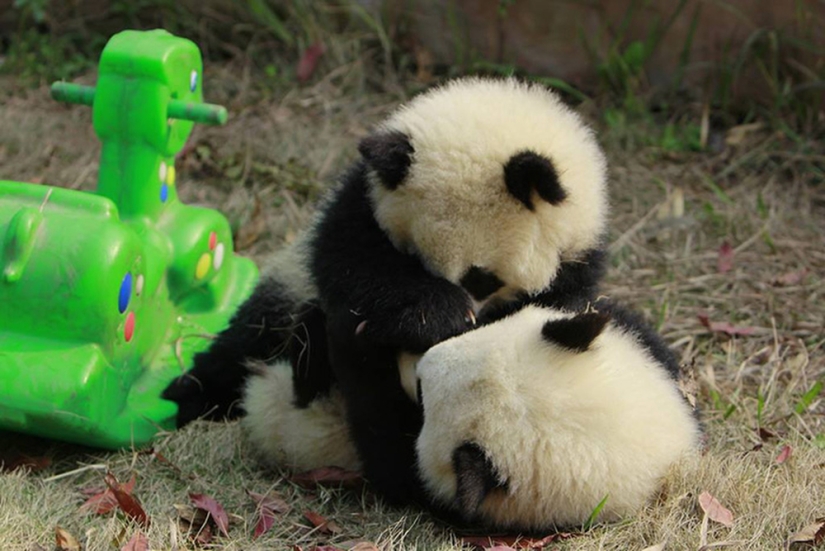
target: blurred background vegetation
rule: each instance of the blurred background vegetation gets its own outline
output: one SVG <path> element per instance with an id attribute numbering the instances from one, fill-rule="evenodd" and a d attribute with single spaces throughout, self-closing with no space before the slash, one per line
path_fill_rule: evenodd
<path id="1" fill-rule="evenodd" d="M 337 73 L 357 89 L 398 89 L 412 91 L 445 78 L 465 74 L 516 75 L 548 84 L 562 91 L 570 102 L 592 109 L 616 139 L 630 145 L 654 145 L 665 150 L 692 151 L 716 147 L 714 129 L 759 122 L 798 143 L 825 136 L 825 4 L 819 0 L 644 0 L 0 0 L 0 71 L 17 75 L 16 83 L 44 84 L 54 79 L 71 79 L 94 70 L 99 52 L 113 33 L 126 28 L 163 28 L 196 41 L 208 62 L 237 62 L 257 89 L 274 93 Z"/>

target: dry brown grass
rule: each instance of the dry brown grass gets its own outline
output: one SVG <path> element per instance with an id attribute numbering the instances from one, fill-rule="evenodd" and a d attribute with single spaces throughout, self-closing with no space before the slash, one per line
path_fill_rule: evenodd
<path id="1" fill-rule="evenodd" d="M 613 178 L 612 264 L 605 292 L 646 312 L 695 373 L 709 441 L 706 454 L 673 470 L 659 499 L 639 516 L 619 525 L 597 526 L 587 534 L 552 546 L 556 549 L 643 549 L 666 541 L 667 549 L 696 549 L 713 543 L 727 549 L 781 549 L 790 534 L 825 514 L 825 401 L 819 396 L 797 413 L 801 397 L 818 381 L 825 381 L 825 239 L 825 184 L 808 167 L 823 156 L 822 144 L 810 144 L 804 155 L 774 135 L 756 132 L 721 154 L 686 154 L 666 157 L 657 151 L 610 150 Z M 192 549 L 177 527 L 175 504 L 186 504 L 188 491 L 214 495 L 233 516 L 230 537 L 215 540 L 220 549 L 284 549 L 332 543 L 345 550 L 357 541 L 373 541 L 381 549 L 456 549 L 457 535 L 417 511 L 386 509 L 367 492 L 299 489 L 277 472 L 266 472 L 256 464 L 236 425 L 196 423 L 179 432 L 160 436 L 155 447 L 169 463 L 132 451 L 102 452 L 11 434 L 0 434 L 0 450 L 52 457 L 53 465 L 38 473 L 17 472 L 0 475 L 0 550 L 52 548 L 56 525 L 70 530 L 90 550 L 119 548 L 137 528 L 114 513 L 99 517 L 79 510 L 82 487 L 102 484 L 102 469 L 110 469 L 121 481 L 137 474 L 135 493 L 153 520 L 147 533 L 153 549 Z M 344 70 L 306 88 L 282 88 L 269 96 L 244 83 L 243 69 L 220 66 L 207 75 L 213 101 L 229 103 L 233 118 L 226 128 L 196 130 L 190 151 L 180 162 L 180 192 L 184 200 L 218 206 L 247 238 L 247 253 L 258 259 L 284 242 L 306 219 L 313 197 L 353 157 L 355 140 L 404 95 L 372 91 L 350 82 Z M 0 103 L 0 175 L 9 179 L 41 181 L 89 190 L 95 179 L 98 147 L 90 127 L 88 110 L 53 105 L 42 89 Z M 251 540 L 256 510 L 246 491 L 277 490 L 292 507 L 263 538 Z M 704 528 L 697 498 L 702 491 L 709 491 L 736 515 L 732 529 L 711 522 Z M 753 329 L 752 335 L 731 337 L 707 331 L 696 316 L 704 312 L 713 320 Z M 310 509 L 339 523 L 342 532 L 328 536 L 310 528 L 302 513 Z M 720 247 L 726 240 L 735 252 L 731 270 L 721 274 L 716 266 Z M 780 464 L 775 459 L 783 446 L 792 446 L 792 458 Z M 807 270 L 801 281 L 780 282 L 782 275 Z M 755 427 L 765 428 L 774 436 L 762 442 Z"/>

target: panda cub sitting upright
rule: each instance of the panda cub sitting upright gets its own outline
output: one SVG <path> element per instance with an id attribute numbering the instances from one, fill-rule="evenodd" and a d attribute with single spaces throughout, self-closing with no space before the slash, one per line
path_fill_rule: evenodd
<path id="1" fill-rule="evenodd" d="M 414 438 L 422 423 L 420 412 L 407 398 L 397 377 L 396 358 L 400 352 L 419 354 L 438 343 L 531 302 L 576 309 L 594 298 L 603 267 L 602 241 L 607 215 L 605 159 L 590 129 L 548 89 L 515 81 L 471 78 L 455 81 L 420 95 L 399 109 L 359 144 L 360 158 L 321 208 L 301 243 L 288 249 L 298 269 L 269 272 L 207 352 L 196 356 L 193 369 L 173 382 L 163 395 L 179 404 L 178 425 L 203 415 L 218 419 L 231 414 L 249 374 L 247 360 L 275 361 L 284 358 L 294 329 L 328 336 L 313 341 L 309 369 L 294 370 L 295 399 L 304 406 L 335 388 L 345 399 L 347 420 L 367 477 L 391 501 L 407 502 L 419 486 L 410 478 L 399 484 L 399 473 L 386 467 L 413 460 Z"/>
<path id="2" fill-rule="evenodd" d="M 423 409 L 423 425 L 416 437 L 414 465 L 393 466 L 398 470 L 413 469 L 427 506 L 448 518 L 493 529 L 530 532 L 582 526 L 599 503 L 607 497 L 599 518 L 611 522 L 634 514 L 651 499 L 671 465 L 698 449 L 700 432 L 695 413 L 679 391 L 676 380 L 678 366 L 672 353 L 655 333 L 634 315 L 601 299 L 592 311 L 574 312 L 530 306 L 496 322 L 442 342 L 418 358 L 403 354 L 399 364 L 410 398 Z M 263 367 L 248 383 L 244 405 L 248 413 L 243 422 L 251 442 L 267 462 L 304 470 L 332 464 L 356 470 L 361 465 L 341 413 L 344 401 L 337 391 L 316 399 L 304 409 L 295 407 L 288 385 L 291 369 L 287 362 Z"/>

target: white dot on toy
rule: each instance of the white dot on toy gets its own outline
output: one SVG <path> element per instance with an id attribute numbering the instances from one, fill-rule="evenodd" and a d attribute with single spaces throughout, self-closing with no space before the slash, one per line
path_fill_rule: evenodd
<path id="1" fill-rule="evenodd" d="M 167 172 L 167 166 L 165 162 L 161 162 L 160 164 L 159 173 L 159 177 L 161 181 L 161 182 L 165 181 Z"/>
<path id="2" fill-rule="evenodd" d="M 144 278 L 143 274 L 139 274 L 136 279 L 135 289 L 135 293 L 139 296 L 142 292 L 144 284 Z"/>
<path id="3" fill-rule="evenodd" d="M 198 78 L 198 74 L 196 70 L 193 70 L 190 75 L 190 81 L 189 85 L 190 87 L 190 91 L 194 92 L 197 88 Z"/>
<path id="4" fill-rule="evenodd" d="M 225 248 L 223 243 L 218 243 L 215 248 L 214 255 L 213 266 L 215 270 L 218 270 L 221 266 L 224 260 Z"/>

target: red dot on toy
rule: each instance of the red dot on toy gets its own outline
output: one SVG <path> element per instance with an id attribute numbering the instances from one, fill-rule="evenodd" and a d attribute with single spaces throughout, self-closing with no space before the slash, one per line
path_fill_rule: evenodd
<path id="1" fill-rule="evenodd" d="M 125 341 L 130 342 L 132 338 L 134 333 L 135 323 L 135 317 L 134 312 L 129 312 L 126 318 L 124 328 L 124 333 Z"/>
<path id="2" fill-rule="evenodd" d="M 209 238 L 209 248 L 210 250 L 214 250 L 216 246 L 217 242 L 217 238 L 216 231 L 215 233 L 214 231 L 210 233 Z"/>

